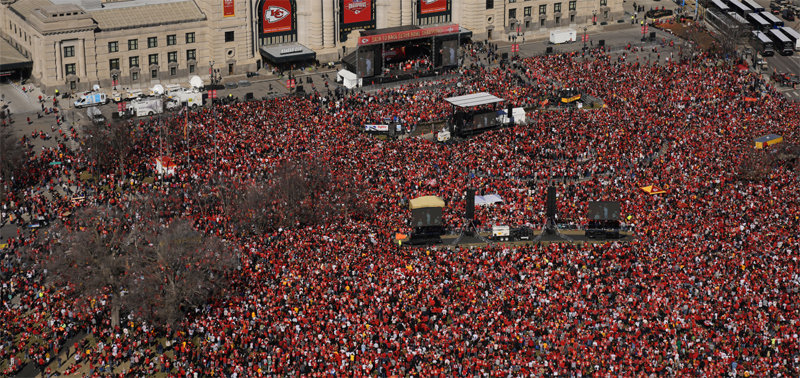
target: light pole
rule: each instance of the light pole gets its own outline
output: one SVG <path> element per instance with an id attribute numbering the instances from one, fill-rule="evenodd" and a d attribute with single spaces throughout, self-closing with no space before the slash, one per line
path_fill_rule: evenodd
<path id="1" fill-rule="evenodd" d="M 215 62 L 214 60 L 210 60 L 209 63 L 210 64 L 209 73 L 212 87 L 214 84 L 215 86 L 215 77 L 213 69 Z"/>
<path id="2" fill-rule="evenodd" d="M 588 39 L 588 36 L 587 31 L 588 27 L 586 26 L 584 26 L 583 31 L 584 31 L 583 42 L 583 49 L 585 52 L 587 48 L 586 43 Z"/>

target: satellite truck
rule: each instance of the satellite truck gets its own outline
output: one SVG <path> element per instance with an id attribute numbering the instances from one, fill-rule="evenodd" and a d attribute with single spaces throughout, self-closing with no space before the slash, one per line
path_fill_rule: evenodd
<path id="1" fill-rule="evenodd" d="M 132 115 L 136 117 L 149 116 L 163 113 L 164 109 L 163 100 L 159 97 L 149 97 L 130 101 L 127 105 L 126 110 Z"/>
<path id="2" fill-rule="evenodd" d="M 571 42 L 575 42 L 577 39 L 577 32 L 573 29 L 563 29 L 559 30 L 554 30 L 550 32 L 550 44 L 559 44 Z"/>

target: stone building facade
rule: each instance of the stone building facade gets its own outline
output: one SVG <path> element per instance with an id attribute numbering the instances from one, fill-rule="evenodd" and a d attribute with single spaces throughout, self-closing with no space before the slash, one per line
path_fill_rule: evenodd
<path id="1" fill-rule="evenodd" d="M 86 90 L 97 84 L 101 86 L 147 87 L 157 83 L 186 83 L 189 77 L 196 75 L 208 80 L 211 72 L 224 79 L 271 66 L 311 57 L 322 63 L 339 60 L 356 46 L 358 32 L 367 29 L 381 29 L 412 25 L 423 27 L 437 25 L 456 24 L 472 32 L 473 40 L 507 41 L 513 37 L 545 38 L 551 29 L 595 27 L 623 20 L 622 0 L 120 0 L 2 0 L 0 35 L 33 62 L 32 79 L 45 88 L 78 91 Z"/>

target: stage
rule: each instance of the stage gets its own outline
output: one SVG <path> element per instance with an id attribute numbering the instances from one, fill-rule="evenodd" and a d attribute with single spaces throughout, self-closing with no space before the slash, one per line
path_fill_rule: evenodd
<path id="1" fill-rule="evenodd" d="M 632 232 L 620 232 L 620 238 L 587 238 L 582 230 L 559 230 L 560 234 L 573 240 L 568 240 L 556 234 L 549 234 L 545 233 L 539 240 L 535 240 L 542 231 L 537 229 L 531 240 L 495 241 L 491 244 L 499 244 L 512 246 L 517 245 L 529 245 L 541 243 L 545 244 L 556 243 L 585 244 L 583 243 L 632 242 L 635 238 Z M 402 247 L 424 247 L 428 246 L 447 247 L 453 246 L 452 242 L 459 237 L 458 233 L 441 235 L 441 242 L 428 244 L 413 244 L 404 239 L 401 244 L 397 239 L 395 243 Z M 476 236 L 463 236 L 458 245 L 466 247 L 473 246 L 485 246 L 489 243 L 482 241 Z M 479 234 L 484 238 L 491 240 L 491 232 L 486 231 Z"/>

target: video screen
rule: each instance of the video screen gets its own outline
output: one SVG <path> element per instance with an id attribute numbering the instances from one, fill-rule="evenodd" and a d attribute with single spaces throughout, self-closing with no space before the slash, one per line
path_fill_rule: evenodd
<path id="1" fill-rule="evenodd" d="M 440 226 L 442 225 L 442 208 L 420 208 L 411 210 L 412 212 L 412 227 Z"/>
<path id="2" fill-rule="evenodd" d="M 595 201 L 593 202 L 589 202 L 588 207 L 588 218 L 592 220 L 620 220 L 620 203 L 615 201 Z"/>
<path id="3" fill-rule="evenodd" d="M 454 66 L 458 65 L 458 41 L 454 40 L 449 40 L 442 42 L 441 57 L 442 66 Z"/>

